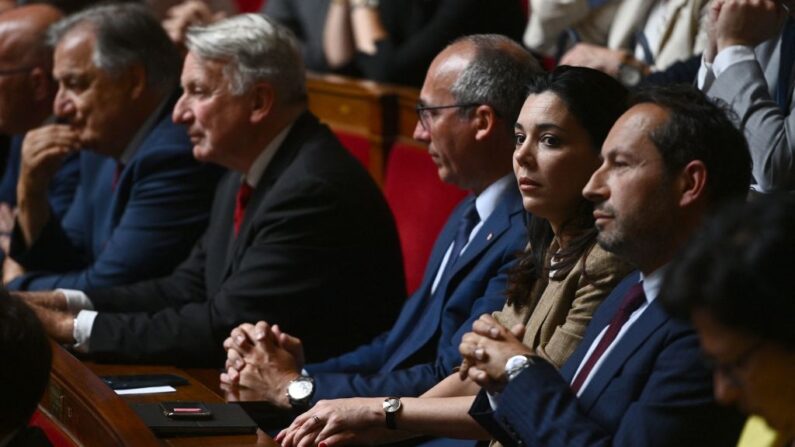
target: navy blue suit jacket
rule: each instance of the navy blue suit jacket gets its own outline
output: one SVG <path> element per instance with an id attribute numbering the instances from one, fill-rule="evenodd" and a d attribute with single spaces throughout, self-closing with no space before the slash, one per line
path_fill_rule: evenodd
<path id="1" fill-rule="evenodd" d="M 79 153 L 73 153 L 66 157 L 51 182 L 48 192 L 48 199 L 52 212 L 57 219 L 61 219 L 66 213 L 73 200 L 79 181 Z M 25 134 L 11 136 L 5 169 L 0 186 L 0 201 L 8 204 L 13 207 L 17 205 L 16 193 L 21 161 L 21 149 Z"/>
<path id="2" fill-rule="evenodd" d="M 422 393 L 450 374 L 461 361 L 458 348 L 462 335 L 471 330 L 472 322 L 482 314 L 501 309 L 505 302 L 504 292 L 508 273 L 516 256 L 525 247 L 527 215 L 523 209 L 518 189 L 509 187 L 490 217 L 485 222 L 455 265 L 453 273 L 441 281 L 433 295 L 430 290 L 444 256 L 455 236 L 463 210 L 461 204 L 454 210 L 436 241 L 420 287 L 404 305 L 396 322 L 390 330 L 358 349 L 320 364 L 305 366 L 317 384 L 314 400 L 356 396 L 415 396 Z"/>
<path id="3" fill-rule="evenodd" d="M 170 108 L 166 107 L 161 116 L 120 173 L 114 185 L 117 163 L 114 159 L 86 150 L 80 151 L 80 182 L 73 202 L 62 220 L 51 218 L 33 245 L 27 248 L 19 228 L 14 230 L 10 255 L 28 271 L 7 285 L 10 290 L 47 290 L 58 288 L 85 290 L 123 284 L 167 274 L 187 256 L 194 242 L 206 227 L 215 186 L 222 172 L 217 166 L 198 163 L 192 156 L 192 145 L 184 129 L 175 125 L 170 119 Z"/>
<path id="4" fill-rule="evenodd" d="M 296 122 L 264 172 L 248 203 L 238 237 L 233 234 L 235 199 L 242 176 L 230 172 L 218 186 L 208 228 L 187 259 L 169 276 L 125 286 L 91 291 L 87 294 L 99 312 L 92 329 L 88 351 L 98 359 L 127 362 L 154 362 L 185 365 L 221 366 L 226 356 L 221 343 L 238 324 L 263 320 L 280 325 L 285 331 L 302 338 L 307 343 L 306 356 L 309 361 L 319 361 L 347 351 L 371 339 L 390 325 L 406 297 L 397 231 L 387 204 L 367 171 L 343 148 L 328 128 L 307 111 Z"/>
<path id="5" fill-rule="evenodd" d="M 552 365 L 542 361 L 526 369 L 510 382 L 499 396 L 497 412 L 492 412 L 484 392 L 477 397 L 469 413 L 498 440 L 507 446 L 735 446 L 744 418 L 732 409 L 720 407 L 713 400 L 711 372 L 703 365 L 697 336 L 689 325 L 668 316 L 655 299 L 614 348 L 578 399 L 571 390 L 569 385 L 586 352 L 596 337 L 612 319 L 629 287 L 639 280 L 636 272 L 620 283 L 595 314 L 582 343 L 559 372 Z"/>

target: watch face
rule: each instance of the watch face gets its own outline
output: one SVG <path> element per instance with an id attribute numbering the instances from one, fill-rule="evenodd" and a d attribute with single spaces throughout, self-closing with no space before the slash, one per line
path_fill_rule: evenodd
<path id="1" fill-rule="evenodd" d="M 619 69 L 619 81 L 628 86 L 634 86 L 640 83 L 642 79 L 642 75 L 641 71 L 637 68 L 632 66 L 626 65 L 621 65 Z"/>
<path id="2" fill-rule="evenodd" d="M 291 398 L 295 400 L 300 400 L 305 399 L 312 394 L 313 388 L 313 383 L 308 380 L 297 380 L 290 383 L 288 387 L 288 393 Z"/>
<path id="3" fill-rule="evenodd" d="M 383 406 L 385 412 L 389 413 L 393 413 L 399 410 L 401 403 L 399 399 L 395 398 L 389 398 L 384 401 Z"/>
<path id="4" fill-rule="evenodd" d="M 521 355 L 515 355 L 510 358 L 506 363 L 505 369 L 508 371 L 518 368 L 522 366 L 528 362 L 527 356 Z"/>

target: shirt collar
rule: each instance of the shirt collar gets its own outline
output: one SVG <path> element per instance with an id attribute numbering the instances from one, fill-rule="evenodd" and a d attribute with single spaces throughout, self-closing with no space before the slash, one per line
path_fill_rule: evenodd
<path id="1" fill-rule="evenodd" d="M 495 209 L 499 201 L 502 196 L 514 182 L 514 174 L 507 174 L 491 184 L 478 195 L 475 200 L 475 206 L 481 222 L 487 220 Z"/>
<path id="2" fill-rule="evenodd" d="M 670 264 L 665 264 L 647 276 L 641 273 L 640 278 L 643 283 L 643 287 L 646 299 L 649 304 L 655 300 L 659 294 L 665 274 Z"/>
<path id="3" fill-rule="evenodd" d="M 140 145 L 149 134 L 151 129 L 160 117 L 171 97 L 170 93 L 160 102 L 153 112 L 149 115 L 122 153 L 118 161 L 124 165 L 127 165 L 134 155 Z"/>
<path id="4" fill-rule="evenodd" d="M 257 157 L 242 180 L 255 189 L 267 167 L 270 163 L 278 149 L 283 143 L 295 123 L 292 122 L 276 135 L 260 154 Z"/>

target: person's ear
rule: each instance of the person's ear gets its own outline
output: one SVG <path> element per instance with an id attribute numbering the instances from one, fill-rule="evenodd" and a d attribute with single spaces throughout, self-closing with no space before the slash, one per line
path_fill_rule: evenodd
<path id="1" fill-rule="evenodd" d="M 276 100 L 274 90 L 271 84 L 263 82 L 255 84 L 250 94 L 252 111 L 251 109 L 250 120 L 252 124 L 257 124 L 261 122 L 270 115 Z"/>
<path id="2" fill-rule="evenodd" d="M 475 109 L 472 121 L 475 132 L 475 136 L 476 140 L 482 140 L 495 131 L 495 126 L 498 126 L 496 112 L 491 106 L 485 105 L 480 105 Z"/>
<path id="3" fill-rule="evenodd" d="M 136 99 L 140 98 L 145 92 L 147 88 L 147 75 L 144 66 L 140 64 L 133 64 L 127 71 L 125 75 L 129 84 L 131 98 Z"/>
<path id="4" fill-rule="evenodd" d="M 29 79 L 32 87 L 33 99 L 34 102 L 45 101 L 50 100 L 52 96 L 54 96 L 56 87 L 49 75 L 42 67 L 36 66 L 31 70 Z"/>
<path id="5" fill-rule="evenodd" d="M 684 168 L 682 169 L 678 180 L 680 197 L 679 205 L 683 207 L 689 206 L 703 198 L 706 193 L 706 187 L 708 179 L 708 172 L 704 163 L 699 160 L 693 160 L 686 164 Z"/>

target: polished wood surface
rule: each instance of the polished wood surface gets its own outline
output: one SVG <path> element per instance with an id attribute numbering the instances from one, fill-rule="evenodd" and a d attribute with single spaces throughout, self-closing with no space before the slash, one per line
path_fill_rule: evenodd
<path id="1" fill-rule="evenodd" d="M 83 445 L 90 446 L 158 446 L 162 444 L 138 417 L 128 405 L 78 360 L 58 345 L 53 343 L 53 362 L 50 382 L 40 405 L 41 410 L 51 419 L 58 421 L 74 440 Z"/>
<path id="2" fill-rule="evenodd" d="M 308 74 L 307 87 L 310 110 L 335 131 L 362 137 L 368 141 L 370 148 L 368 169 L 378 183 L 382 185 L 384 168 L 387 154 L 393 143 L 398 139 L 410 143 L 417 120 L 414 109 L 420 92 L 415 88 L 396 86 L 365 80 L 333 75 Z"/>
<path id="3" fill-rule="evenodd" d="M 256 435 L 209 436 L 157 438 L 130 407 L 129 403 L 152 403 L 175 400 L 214 403 L 225 402 L 217 385 L 218 372 L 211 370 L 183 370 L 175 367 L 143 365 L 117 365 L 82 362 L 57 344 L 53 344 L 53 367 L 50 383 L 39 408 L 51 419 L 57 422 L 78 444 L 88 446 L 210 446 L 276 446 L 272 439 L 261 432 Z M 129 395 L 119 396 L 102 381 L 98 376 L 126 374 L 174 374 L 185 378 L 189 381 L 189 385 L 176 387 L 176 392 L 141 395 Z M 212 389 L 203 383 L 215 384 Z M 202 378 L 197 379 L 194 374 Z"/>

